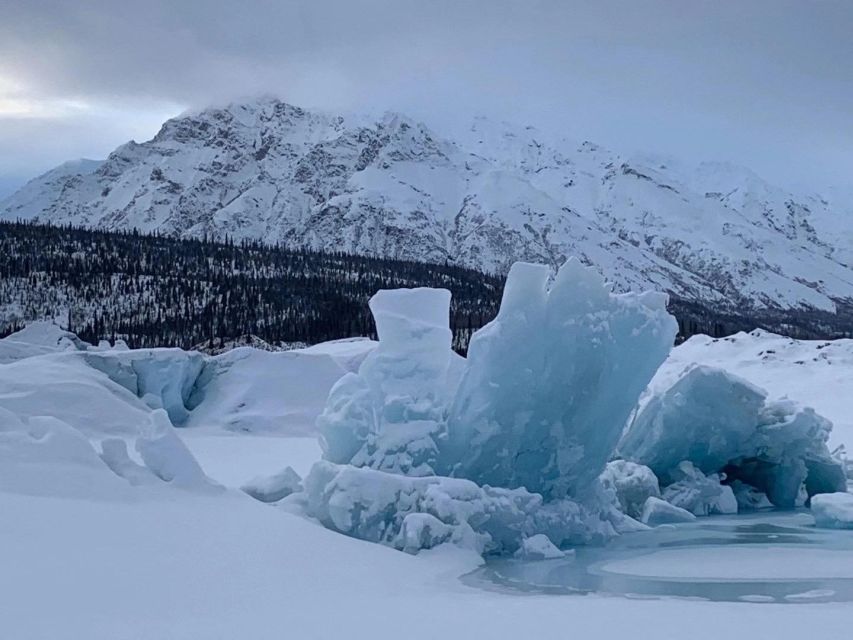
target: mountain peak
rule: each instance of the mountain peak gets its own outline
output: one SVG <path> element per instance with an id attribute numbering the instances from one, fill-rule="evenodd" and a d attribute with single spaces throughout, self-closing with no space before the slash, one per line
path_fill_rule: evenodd
<path id="1" fill-rule="evenodd" d="M 750 171 L 727 163 L 702 163 L 692 167 L 668 158 L 640 155 L 624 157 L 589 142 L 577 143 L 524 126 L 476 118 L 465 132 L 448 138 L 404 114 L 389 112 L 375 119 L 307 110 L 269 96 L 184 114 L 165 122 L 153 140 L 119 146 L 105 161 L 64 165 L 40 177 L 2 203 L 0 218 L 41 220 L 113 229 L 135 228 L 183 236 L 214 235 L 261 239 L 288 245 L 458 264 L 499 273 L 519 259 L 558 265 L 571 254 L 595 266 L 620 289 L 663 288 L 678 297 L 737 308 L 744 306 L 835 310 L 837 301 L 853 301 L 853 220 L 835 214 L 829 199 L 802 198 L 766 182 Z"/>

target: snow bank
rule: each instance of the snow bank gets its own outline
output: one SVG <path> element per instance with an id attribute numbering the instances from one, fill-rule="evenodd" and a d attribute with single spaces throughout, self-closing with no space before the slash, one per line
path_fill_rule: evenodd
<path id="1" fill-rule="evenodd" d="M 52 323 L 44 321 L 30 323 L 23 329 L 0 339 L 0 365 L 14 362 L 34 356 L 67 351 L 85 350 L 88 346 L 74 334 L 64 330 Z"/>
<path id="2" fill-rule="evenodd" d="M 192 410 L 184 426 L 189 428 L 210 427 L 237 432 L 299 434 L 313 433 L 316 418 L 322 411 L 331 388 L 348 371 L 335 357 L 320 350 L 298 350 L 282 352 L 269 352 L 242 346 L 207 360 L 197 380 L 187 406 Z M 358 341 L 361 349 L 369 349 L 359 343 L 369 341 Z"/>
<path id="3" fill-rule="evenodd" d="M 853 494 L 842 492 L 817 495 L 812 498 L 810 506 L 817 527 L 836 529 L 853 529 Z"/>
<path id="4" fill-rule="evenodd" d="M 121 436 L 135 436 L 140 428 L 148 422 L 150 408 L 136 395 L 101 372 L 89 366 L 81 353 L 73 352 L 31 357 L 0 366 L 0 406 L 22 419 L 49 414 L 90 437 Z"/>
<path id="5" fill-rule="evenodd" d="M 627 459 L 649 466 L 665 485 L 671 485 L 684 475 L 679 465 L 686 460 L 706 475 L 724 471 L 729 480 L 740 480 L 764 492 L 774 505 L 786 507 L 794 506 L 804 481 L 810 494 L 839 490 L 845 486 L 844 472 L 840 462 L 832 458 L 827 446 L 831 423 L 808 408 L 803 408 L 790 401 L 769 402 L 763 390 L 740 378 L 722 370 L 704 366 L 695 366 L 688 369 L 668 388 L 651 397 L 639 413 L 619 445 L 620 454 Z"/>
<path id="6" fill-rule="evenodd" d="M 595 482 L 607 462 L 640 395 L 671 348 L 678 326 L 666 310 L 666 295 L 654 293 L 613 295 L 599 274 L 572 258 L 561 268 L 550 291 L 547 286 L 550 271 L 546 266 L 517 263 L 510 270 L 497 319 L 473 335 L 469 348 L 468 364 L 449 417 L 447 457 L 455 474 L 482 484 L 526 488 L 550 499 L 582 494 Z"/>
<path id="7" fill-rule="evenodd" d="M 54 496 L 84 498 L 111 498 L 121 494 L 126 485 L 107 468 L 84 435 L 63 421 L 51 416 L 38 416 L 22 419 L 0 406 L 0 488 L 5 492 L 36 496 Z"/>

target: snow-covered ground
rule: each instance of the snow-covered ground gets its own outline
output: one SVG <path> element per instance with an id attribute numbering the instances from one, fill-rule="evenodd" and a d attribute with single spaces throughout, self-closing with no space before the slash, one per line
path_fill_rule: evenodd
<path id="1" fill-rule="evenodd" d="M 736 633 L 758 638 L 844 637 L 853 624 L 850 602 L 819 602 L 821 594 L 780 603 L 664 597 L 628 597 L 599 594 L 570 596 L 510 589 L 460 578 L 482 566 L 480 555 L 448 545 L 411 555 L 336 533 L 286 507 L 262 504 L 236 489 L 254 476 L 276 473 L 288 465 L 304 476 L 321 454 L 312 426 L 334 381 L 344 373 L 356 371 L 374 345 L 362 341 L 327 344 L 283 355 L 243 349 L 195 364 L 184 353 L 148 351 L 145 361 L 169 361 L 152 376 L 149 364 L 134 363 L 136 351 L 84 351 L 70 338 L 44 326 L 0 342 L 0 638 L 46 639 L 375 638 L 619 638 L 652 635 L 657 638 L 720 638 Z M 651 385 L 666 386 L 686 364 L 696 361 L 726 368 L 766 388 L 773 400 L 785 394 L 809 404 L 841 425 L 832 440 L 853 447 L 853 398 L 843 392 L 853 381 L 853 342 L 803 343 L 763 333 L 715 341 L 696 338 L 675 349 Z M 794 563 L 797 551 L 783 539 L 752 554 L 740 546 L 721 555 L 708 548 L 672 549 L 604 564 L 611 572 L 674 579 L 737 579 L 747 572 L 750 578 L 852 579 L 850 551 L 811 548 Z M 127 442 L 131 459 L 142 460 L 133 443 L 157 406 L 179 401 L 187 412 L 183 427 L 175 430 L 218 489 L 197 479 L 181 488 L 168 483 L 144 481 L 133 487 L 102 464 L 97 455 L 98 443 L 111 436 Z M 39 422 L 38 415 L 52 415 L 69 424 L 72 430 Z M 809 515 L 793 514 L 792 522 L 811 527 Z M 684 524 L 697 536 L 705 525 L 698 521 Z M 197 367 L 199 376 L 186 388 L 186 376 Z M 15 425 L 29 420 L 29 436 Z M 172 447 L 166 460 L 183 459 Z"/>

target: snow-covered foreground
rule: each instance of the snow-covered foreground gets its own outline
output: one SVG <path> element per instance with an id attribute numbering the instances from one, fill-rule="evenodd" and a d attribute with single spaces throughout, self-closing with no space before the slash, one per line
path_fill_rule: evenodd
<path id="1" fill-rule="evenodd" d="M 734 629 L 747 636 L 800 639 L 815 634 L 842 637 L 851 625 L 851 604 L 774 605 L 592 596 L 521 595 L 466 586 L 458 578 L 474 569 L 480 558 L 447 546 L 415 556 L 336 534 L 308 521 L 233 492 L 212 497 L 166 489 L 129 501 L 31 497 L 0 492 L 0 636 L 17 640 L 82 638 L 111 640 L 165 638 L 187 639 L 340 638 L 564 638 L 568 632 L 588 638 L 624 638 L 653 628 L 656 638 L 699 638 L 724 638 Z M 256 456 L 267 443 L 248 437 L 259 446 Z"/>
<path id="2" fill-rule="evenodd" d="M 796 395 L 804 371 L 837 385 L 853 368 L 848 341 L 816 346 L 760 334 L 719 341 L 690 341 L 665 359 L 676 329 L 659 294 L 612 295 L 594 273 L 570 262 L 549 289 L 547 269 L 528 264 L 512 268 L 499 317 L 473 338 L 467 362 L 450 352 L 447 292 L 427 290 L 384 292 L 371 300 L 381 342 L 343 341 L 280 354 L 242 348 L 211 358 L 174 349 L 138 350 L 89 346 L 49 325 L 36 325 L 0 343 L 0 638 L 370 638 L 632 636 L 644 629 L 661 638 L 715 638 L 732 632 L 779 638 L 840 635 L 853 621 L 846 598 L 852 554 L 843 468 L 825 446 L 831 425 L 820 413 L 779 397 L 824 400 L 814 385 L 807 397 Z M 833 594 L 816 587 L 772 602 L 752 583 L 737 601 L 652 587 L 630 591 L 630 580 L 777 580 L 841 580 Z M 618 584 L 572 596 L 538 593 L 538 579 L 591 557 Z M 780 523 L 731 519 L 731 541 L 715 542 L 702 515 L 744 512 L 769 505 L 797 507 L 814 494 L 821 516 L 794 512 Z M 523 589 L 476 578 L 483 563 L 504 562 L 515 554 Z M 767 377 L 766 391 L 728 372 L 696 363 Z M 771 371 L 749 363 L 776 355 Z M 850 418 L 834 396 L 836 414 Z"/>

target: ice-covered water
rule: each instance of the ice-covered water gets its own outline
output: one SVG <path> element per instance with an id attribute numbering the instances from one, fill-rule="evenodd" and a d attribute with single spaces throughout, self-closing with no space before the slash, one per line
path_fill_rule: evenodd
<path id="1" fill-rule="evenodd" d="M 465 583 L 487 588 L 519 592 L 580 595 L 594 593 L 635 597 L 672 597 L 721 601 L 770 603 L 840 602 L 853 601 L 853 532 L 816 529 L 807 511 L 773 511 L 747 515 L 701 518 L 694 522 L 662 526 L 652 530 L 623 535 L 602 546 L 579 548 L 562 559 L 535 561 L 508 559 L 493 560 L 464 578 Z"/>

